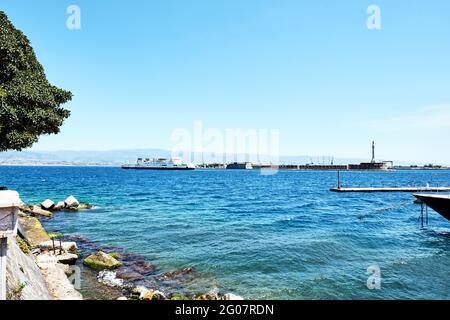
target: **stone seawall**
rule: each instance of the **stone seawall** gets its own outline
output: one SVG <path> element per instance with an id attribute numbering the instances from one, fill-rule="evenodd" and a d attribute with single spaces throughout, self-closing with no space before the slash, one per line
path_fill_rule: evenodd
<path id="1" fill-rule="evenodd" d="M 23 253 L 14 239 L 11 239 L 8 243 L 7 272 L 7 299 L 12 300 L 51 300 L 52 298 L 40 269 L 37 264 L 33 255 Z"/>
<path id="2" fill-rule="evenodd" d="M 8 241 L 7 260 L 7 272 L 6 279 L 8 300 L 81 300 L 82 296 L 74 287 L 67 277 L 69 269 L 69 265 L 76 261 L 77 255 L 67 252 L 69 250 L 76 250 L 76 245 L 69 243 L 62 243 L 63 249 L 57 254 L 51 252 L 52 242 L 48 234 L 38 219 L 21 213 L 19 220 L 20 228 L 26 239 L 10 237 Z"/>

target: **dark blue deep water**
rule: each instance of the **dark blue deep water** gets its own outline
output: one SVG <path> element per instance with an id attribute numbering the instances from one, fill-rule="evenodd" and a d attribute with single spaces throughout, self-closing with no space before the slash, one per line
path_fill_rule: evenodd
<path id="1" fill-rule="evenodd" d="M 411 194 L 390 193 L 384 194 L 335 194 L 328 191 L 336 182 L 336 172 L 281 172 L 272 176 L 263 176 L 257 171 L 212 171 L 200 170 L 188 172 L 125 171 L 117 168 L 31 167 L 0 167 L 0 184 L 19 191 L 24 202 L 30 203 L 39 202 L 45 199 L 62 200 L 72 194 L 81 201 L 95 204 L 97 209 L 75 213 L 60 213 L 53 219 L 45 222 L 47 229 L 85 236 L 104 245 L 117 246 L 143 255 L 163 272 L 186 267 L 195 267 L 201 275 L 197 281 L 206 288 L 216 287 L 248 298 L 271 299 L 450 299 L 450 222 L 431 210 L 429 227 L 422 228 L 418 220 L 420 207 L 414 204 Z M 395 171 L 391 172 L 342 172 L 343 186 L 423 186 L 428 183 L 433 186 L 450 186 L 450 171 Z M 368 290 L 367 285 L 367 267 L 377 264 L 381 270 L 381 290 Z"/>

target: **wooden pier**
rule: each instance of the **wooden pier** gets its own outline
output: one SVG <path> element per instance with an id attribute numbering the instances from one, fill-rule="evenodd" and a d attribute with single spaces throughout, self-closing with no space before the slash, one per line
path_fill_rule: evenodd
<path id="1" fill-rule="evenodd" d="M 450 187 L 432 187 L 428 186 L 422 187 L 364 187 L 360 188 L 356 187 L 345 188 L 341 187 L 341 182 L 340 171 L 337 171 L 337 188 L 332 188 L 329 190 L 333 192 L 344 193 L 369 193 L 392 192 L 414 193 L 419 192 L 434 192 L 432 193 L 441 192 L 450 192 Z"/>
<path id="2" fill-rule="evenodd" d="M 343 188 L 339 187 L 337 188 L 333 188 L 329 190 L 333 192 L 348 193 L 367 193 L 388 192 L 404 192 L 408 193 L 423 192 L 450 192 L 450 187 L 391 187 L 369 188 Z"/>

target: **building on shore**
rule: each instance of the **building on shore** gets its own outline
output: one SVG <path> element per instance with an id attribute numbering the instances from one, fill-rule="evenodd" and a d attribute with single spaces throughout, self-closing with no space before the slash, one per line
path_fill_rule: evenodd
<path id="1" fill-rule="evenodd" d="M 349 164 L 348 166 L 348 170 L 387 170 L 392 168 L 393 166 L 393 162 L 391 161 L 376 161 L 375 158 L 375 143 L 373 140 L 372 145 L 372 157 L 371 162 L 365 162 L 358 164 Z"/>
<path id="2" fill-rule="evenodd" d="M 348 166 L 348 170 L 387 170 L 392 168 L 392 162 L 370 162 L 366 163 L 354 164 L 349 164 Z"/>

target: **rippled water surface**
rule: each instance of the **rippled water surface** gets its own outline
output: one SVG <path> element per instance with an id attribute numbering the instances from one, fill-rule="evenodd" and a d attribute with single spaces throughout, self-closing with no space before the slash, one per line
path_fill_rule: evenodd
<path id="1" fill-rule="evenodd" d="M 39 202 L 47 198 L 62 200 L 71 193 L 81 201 L 95 204 L 97 209 L 75 213 L 61 213 L 46 223 L 47 228 L 85 236 L 102 244 L 121 247 L 129 251 L 142 254 L 163 272 L 186 267 L 195 267 L 205 280 L 205 287 L 214 286 L 249 298 L 268 299 L 414 299 L 419 298 L 450 299 L 450 222 L 430 210 L 430 225 L 422 229 L 418 220 L 420 207 L 414 204 L 411 194 L 392 193 L 380 194 L 336 194 L 328 191 L 336 182 L 336 172 L 283 171 L 273 176 L 263 176 L 257 171 L 198 170 L 187 172 L 126 171 L 116 168 L 32 167 L 0 167 L 0 183 L 18 191 L 25 202 Z M 450 186 L 450 171 L 394 171 L 390 172 L 345 172 L 340 175 L 345 186 L 423 186 L 428 183 L 434 186 Z M 381 290 L 368 290 L 367 285 L 367 267 L 378 264 L 382 275 Z"/>

